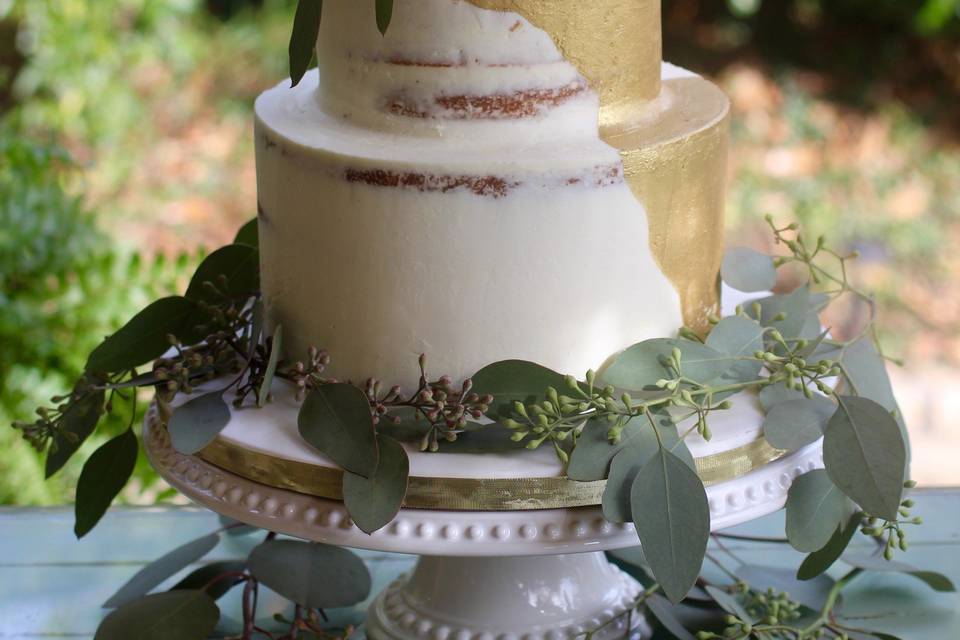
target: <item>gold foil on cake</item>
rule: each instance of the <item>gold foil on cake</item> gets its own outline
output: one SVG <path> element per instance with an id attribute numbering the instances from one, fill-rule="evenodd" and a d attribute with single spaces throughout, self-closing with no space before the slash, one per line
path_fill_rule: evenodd
<path id="1" fill-rule="evenodd" d="M 410 476 L 404 504 L 405 508 L 481 511 L 510 511 L 595 506 L 601 504 L 606 481 L 580 482 L 560 477 L 485 479 Z M 246 479 L 269 486 L 333 500 L 342 500 L 342 470 L 282 458 L 244 448 L 218 438 L 197 455 L 206 462 Z M 762 437 L 738 448 L 695 459 L 698 474 L 706 486 L 736 479 L 784 456 L 787 452 L 773 447 Z"/>
<path id="2" fill-rule="evenodd" d="M 723 248 L 723 222 L 729 101 L 712 83 L 697 77 L 661 81 L 661 55 L 660 0 L 606 0 L 586 3 L 579 0 L 468 0 L 480 8 L 518 13 L 550 36 L 565 58 L 578 69 L 600 98 L 599 137 L 620 152 L 628 185 L 645 210 L 648 218 L 651 253 L 679 294 L 685 324 L 702 333 L 708 328 L 707 316 L 719 310 L 719 271 Z"/>
<path id="3" fill-rule="evenodd" d="M 605 117 L 617 121 L 659 95 L 661 79 L 660 70 L 662 54 L 660 0 L 617 0 L 595 1 L 573 0 L 469 0 L 472 4 L 485 9 L 517 13 L 550 35 L 562 55 L 575 66 L 600 96 L 602 106 L 601 123 Z"/>

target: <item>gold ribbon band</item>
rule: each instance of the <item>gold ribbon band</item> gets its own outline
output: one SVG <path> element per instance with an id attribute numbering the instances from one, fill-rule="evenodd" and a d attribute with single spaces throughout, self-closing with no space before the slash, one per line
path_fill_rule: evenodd
<path id="1" fill-rule="evenodd" d="M 483 511 L 510 511 L 577 507 L 600 505 L 606 481 L 580 482 L 563 477 L 488 479 L 425 477 L 410 476 L 404 504 L 406 508 Z M 342 470 L 334 468 L 323 467 L 255 452 L 226 442 L 219 438 L 198 454 L 203 460 L 234 474 L 265 485 L 334 500 L 342 500 Z M 775 449 L 762 437 L 741 447 L 695 460 L 698 474 L 706 485 L 732 480 L 782 457 L 787 451 Z"/>

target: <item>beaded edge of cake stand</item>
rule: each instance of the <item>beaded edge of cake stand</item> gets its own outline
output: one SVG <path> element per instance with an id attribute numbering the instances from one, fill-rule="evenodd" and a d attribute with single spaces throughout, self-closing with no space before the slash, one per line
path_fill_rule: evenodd
<path id="1" fill-rule="evenodd" d="M 189 455 L 176 452 L 153 404 L 144 419 L 144 445 L 151 462 L 169 483 L 195 501 L 215 511 L 260 527 L 307 539 L 362 548 L 434 555 L 507 555 L 552 554 L 622 548 L 638 545 L 633 524 L 613 524 L 604 519 L 600 507 L 501 512 L 441 511 L 404 508 L 391 524 L 369 536 L 355 527 L 342 503 L 287 490 L 273 488 L 245 479 Z M 722 529 L 778 510 L 785 502 L 790 485 L 797 476 L 824 465 L 819 441 L 738 479 L 707 488 L 713 530 Z"/>

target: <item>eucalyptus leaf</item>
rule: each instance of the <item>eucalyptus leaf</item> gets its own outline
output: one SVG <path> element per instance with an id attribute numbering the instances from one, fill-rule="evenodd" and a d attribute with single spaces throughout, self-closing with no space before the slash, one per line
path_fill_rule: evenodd
<path id="1" fill-rule="evenodd" d="M 810 553 L 825 547 L 837 529 L 849 520 L 856 508 L 848 497 L 833 484 L 825 470 L 818 469 L 806 473 L 797 478 L 790 487 L 786 504 L 786 535 L 792 546 L 799 551 Z"/>
<path id="2" fill-rule="evenodd" d="M 304 440 L 324 454 L 345 470 L 366 477 L 371 477 L 377 467 L 378 452 L 374 427 L 366 394 L 358 388 L 346 383 L 324 385 L 308 393 L 300 409 L 298 416 L 299 433 Z"/>
<path id="3" fill-rule="evenodd" d="M 957 591 L 950 578 L 941 573 L 935 571 L 919 569 L 905 563 L 885 560 L 882 556 L 877 556 L 858 553 L 847 553 L 842 556 L 843 561 L 855 567 L 871 571 L 900 573 L 920 580 L 937 592 L 949 593 Z"/>
<path id="4" fill-rule="evenodd" d="M 195 640 L 205 640 L 214 629 L 221 614 L 213 599 L 201 590 L 178 590 L 150 595 L 127 604 L 110 613 L 99 625 L 94 640 Z"/>
<path id="5" fill-rule="evenodd" d="M 800 391 L 789 389 L 783 384 L 767 385 L 761 389 L 759 395 L 759 400 L 764 411 L 769 413 L 775 405 L 792 400 L 806 400 L 806 396 Z"/>
<path id="6" fill-rule="evenodd" d="M 401 444 L 395 440 L 380 434 L 377 439 L 379 454 L 379 462 L 373 475 L 368 478 L 348 472 L 343 473 L 343 499 L 346 507 L 355 524 L 363 531 L 370 534 L 388 524 L 400 510 L 406 493 L 409 473 L 409 461 L 406 452 Z"/>
<path id="7" fill-rule="evenodd" d="M 906 462 L 906 448 L 900 428 L 887 409 L 867 398 L 848 396 L 838 396 L 839 407 L 828 423 L 823 442 L 824 463 L 831 480 L 847 495 L 860 505 L 862 509 L 871 515 L 891 520 L 896 519 L 902 496 Z"/>
<path id="8" fill-rule="evenodd" d="M 752 623 L 756 621 L 747 611 L 735 596 L 721 589 L 711 585 L 705 587 L 707 591 L 717 604 L 719 606 L 728 613 L 736 617 L 745 622 Z"/>
<path id="9" fill-rule="evenodd" d="M 821 611 L 836 581 L 826 575 L 821 575 L 808 581 L 802 581 L 797 579 L 793 570 L 789 569 L 748 564 L 744 564 L 737 568 L 734 573 L 740 579 L 749 584 L 753 591 L 762 593 L 770 589 L 788 594 L 794 600 L 814 611 Z"/>
<path id="10" fill-rule="evenodd" d="M 845 524 L 838 527 L 828 542 L 823 548 L 808 555 L 801 564 L 797 573 L 797 578 L 804 581 L 813 579 L 827 571 L 841 556 L 855 533 L 859 528 L 861 520 L 860 512 L 852 516 Z"/>
<path id="11" fill-rule="evenodd" d="M 683 375 L 697 382 L 705 384 L 709 383 L 736 364 L 736 360 L 729 355 L 701 343 L 682 339 L 650 339 L 634 345 L 616 355 L 610 363 L 600 372 L 600 377 L 604 384 L 609 384 L 621 389 L 632 391 L 654 388 L 657 380 L 675 377 L 665 363 L 675 347 L 681 354 L 681 368 Z"/>
<path id="12" fill-rule="evenodd" d="M 123 489 L 133 472 L 138 456 L 138 441 L 132 430 L 129 429 L 99 447 L 85 463 L 78 481 L 75 505 L 75 535 L 80 538 L 90 531 L 102 517 L 115 497 Z"/>
<path id="13" fill-rule="evenodd" d="M 215 534 L 210 534 L 184 544 L 169 552 L 141 569 L 103 604 L 103 608 L 117 608 L 144 596 L 168 578 L 189 565 L 199 560 L 212 550 L 219 543 L 219 536 Z"/>
<path id="14" fill-rule="evenodd" d="M 459 454 L 498 453 L 521 450 L 526 448 L 526 443 L 522 441 L 518 442 L 511 439 L 515 432 L 497 424 L 479 425 L 468 424 L 464 431 L 458 435 L 456 441 L 450 442 L 441 439 L 439 443 L 440 452 L 447 454 Z M 393 436 L 391 427 L 381 422 L 378 426 L 378 433 Z M 415 441 L 419 442 L 429 426 L 421 423 L 416 431 L 419 435 Z"/>
<path id="15" fill-rule="evenodd" d="M 291 36 L 288 47 L 291 82 L 292 86 L 297 86 L 302 79 L 309 67 L 314 55 L 320 28 L 323 0 L 298 0 Z"/>
<path id="16" fill-rule="evenodd" d="M 270 351 L 267 364 L 257 394 L 257 407 L 263 407 L 266 403 L 271 390 L 277 367 L 282 349 L 282 325 L 278 324 L 274 330 L 270 343 Z"/>
<path id="17" fill-rule="evenodd" d="M 743 306 L 749 316 L 759 321 L 761 325 L 777 329 L 787 339 L 795 339 L 801 336 L 806 323 L 810 308 L 810 292 L 808 287 L 804 285 L 787 294 L 771 296 L 748 302 Z M 760 307 L 759 317 L 754 308 L 757 303 Z M 776 319 L 781 313 L 785 316 L 781 319 Z"/>
<path id="18" fill-rule="evenodd" d="M 238 231 L 234 239 L 233 244 L 247 245 L 256 249 L 259 245 L 259 220 L 255 217 L 243 225 Z"/>
<path id="19" fill-rule="evenodd" d="M 634 419 L 630 424 L 634 425 L 626 440 L 622 436 L 621 441 L 624 446 L 620 447 L 612 462 L 602 498 L 602 507 L 605 518 L 609 521 L 619 523 L 632 522 L 631 496 L 632 486 L 638 472 L 661 447 L 681 458 L 691 469 L 696 470 L 694 458 L 680 437 L 674 424 L 667 414 L 658 412 L 652 416 L 657 427 L 656 434 L 649 419 L 642 417 Z"/>
<path id="20" fill-rule="evenodd" d="M 623 523 L 632 521 L 631 494 L 633 483 L 640 469 L 661 449 L 652 428 L 647 425 L 629 446 L 622 448 L 613 459 L 602 497 L 602 510 L 605 520 L 614 523 Z"/>
<path id="21" fill-rule="evenodd" d="M 219 390 L 194 397 L 174 409 L 168 425 L 168 429 L 174 449 L 180 453 L 190 455 L 203 449 L 212 442 L 231 420 L 231 412 L 223 397 L 223 391 Z"/>
<path id="22" fill-rule="evenodd" d="M 849 382 L 844 377 L 843 384 L 851 394 L 868 398 L 875 401 L 889 411 L 893 412 L 902 433 L 907 453 L 908 463 L 910 458 L 910 445 L 907 429 L 894 394 L 885 361 L 878 351 L 873 341 L 866 336 L 846 347 L 838 357 L 841 361 L 844 369 L 849 377 Z M 908 470 L 904 473 L 906 480 L 909 474 Z"/>
<path id="23" fill-rule="evenodd" d="M 755 352 L 764 350 L 763 329 L 755 320 L 743 316 L 735 315 L 724 318 L 709 332 L 705 345 L 734 358 L 748 358 L 743 360 L 735 360 L 728 370 L 724 372 L 716 382 L 717 385 L 745 382 L 757 379 L 762 368 L 762 363 L 752 357 Z"/>
<path id="24" fill-rule="evenodd" d="M 246 563 L 242 561 L 229 560 L 210 563 L 199 568 L 190 573 L 169 590 L 202 590 L 215 600 L 223 596 L 237 583 L 238 576 L 219 578 L 231 574 L 238 574 L 246 569 Z"/>
<path id="25" fill-rule="evenodd" d="M 391 21 L 394 7 L 394 0 L 375 0 L 376 24 L 381 35 L 385 35 Z"/>
<path id="26" fill-rule="evenodd" d="M 214 305 L 222 303 L 228 299 L 242 299 L 253 295 L 259 288 L 259 255 L 257 249 L 246 244 L 231 244 L 218 249 L 206 257 L 196 270 L 189 284 L 185 297 L 196 302 Z M 216 287 L 217 291 L 210 291 L 206 282 Z M 225 285 L 220 279 L 226 278 Z"/>
<path id="27" fill-rule="evenodd" d="M 674 636 L 678 640 L 695 640 L 693 635 L 687 630 L 673 612 L 673 605 L 665 598 L 658 594 L 653 594 L 647 598 L 645 603 L 648 609 L 662 626 Z"/>
<path id="28" fill-rule="evenodd" d="M 269 540 L 255 547 L 246 561 L 253 576 L 269 588 L 286 598 L 304 607 L 325 609 L 352 606 L 367 599 L 371 588 L 371 577 L 362 559 L 348 550 L 328 545 L 290 540 Z"/>
<path id="29" fill-rule="evenodd" d="M 472 392 L 482 395 L 492 395 L 494 400 L 487 415 L 494 419 L 498 417 L 507 417 L 513 413 L 513 404 L 518 401 L 527 404 L 542 400 L 548 387 L 554 387 L 560 393 L 566 393 L 565 376 L 540 365 L 528 361 L 518 360 L 505 360 L 488 365 L 476 373 L 472 378 L 473 383 Z"/>
<path id="30" fill-rule="evenodd" d="M 721 277 L 724 282 L 735 289 L 745 292 L 758 292 L 772 289 L 776 283 L 777 273 L 771 256 L 760 253 L 752 249 L 744 247 L 735 247 L 727 251 L 723 259 L 721 267 Z"/>
<path id="31" fill-rule="evenodd" d="M 682 459 L 662 448 L 641 468 L 634 481 L 631 496 L 631 506 L 636 529 L 653 573 L 668 598 L 673 602 L 681 601 L 699 576 L 710 532 L 710 516 L 705 488 L 696 474 Z"/>
<path id="32" fill-rule="evenodd" d="M 103 413 L 105 394 L 103 389 L 88 391 L 75 402 L 70 404 L 62 416 L 62 430 L 55 434 L 47 454 L 45 465 L 45 474 L 48 479 L 62 468 L 83 443 L 94 431 Z M 86 375 L 78 384 L 78 389 L 87 387 L 91 384 L 98 384 L 100 381 Z"/>
<path id="33" fill-rule="evenodd" d="M 635 440 L 642 440 L 653 433 L 649 430 L 649 421 L 643 418 L 633 418 L 626 423 L 621 431 L 620 438 L 616 443 L 610 441 L 608 436 L 611 425 L 603 418 L 591 418 L 585 424 L 570 458 L 567 474 L 570 479 L 587 482 L 606 479 L 613 459 L 621 450 L 632 445 Z M 662 436 L 672 444 L 678 441 L 676 426 L 667 412 L 656 410 L 653 415 Z"/>
<path id="34" fill-rule="evenodd" d="M 816 441 L 822 437 L 827 424 L 836 410 L 836 405 L 824 396 L 816 395 L 810 398 L 789 400 L 774 405 L 767 414 L 764 423 L 764 434 L 768 442 L 775 448 L 794 451 Z"/>
<path id="35" fill-rule="evenodd" d="M 194 302 L 184 297 L 172 296 L 155 301 L 137 314 L 120 329 L 106 339 L 90 353 L 86 366 L 87 371 L 114 373 L 130 370 L 156 359 L 168 350 L 170 346 L 167 336 L 172 334 L 185 341 L 195 333 L 191 324 L 195 321 L 198 308 Z"/>

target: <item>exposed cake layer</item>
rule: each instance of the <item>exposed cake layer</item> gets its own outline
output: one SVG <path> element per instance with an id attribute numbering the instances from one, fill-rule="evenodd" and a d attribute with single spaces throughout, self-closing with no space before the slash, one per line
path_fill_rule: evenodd
<path id="1" fill-rule="evenodd" d="M 322 108 L 370 127 L 392 127 L 388 114 L 423 120 L 487 119 L 549 117 L 554 109 L 575 100 L 587 87 L 584 77 L 598 76 L 594 91 L 633 114 L 660 95 L 660 0 L 605 0 L 587 3 L 573 0 L 420 0 L 396 5 L 388 32 L 383 36 L 376 30 L 373 3 L 331 2 L 324 5 L 318 49 Z M 581 62 L 594 74 L 578 68 Z"/>
<path id="2" fill-rule="evenodd" d="M 417 355 L 428 353 L 431 371 L 464 378 L 497 359 L 522 358 L 576 374 L 601 365 L 606 357 L 641 338 L 671 334 L 681 323 L 679 297 L 650 255 L 645 212 L 623 180 L 617 152 L 596 138 L 576 137 L 568 143 L 524 138 L 509 124 L 501 123 L 498 137 L 422 138 L 359 129 L 325 114 L 311 98 L 311 77 L 294 90 L 276 88 L 258 100 L 257 146 L 263 287 L 271 322 L 283 324 L 287 353 L 296 358 L 312 345 L 329 350 L 332 357 L 331 375 L 358 380 L 371 376 L 409 387 L 418 379 Z"/>

